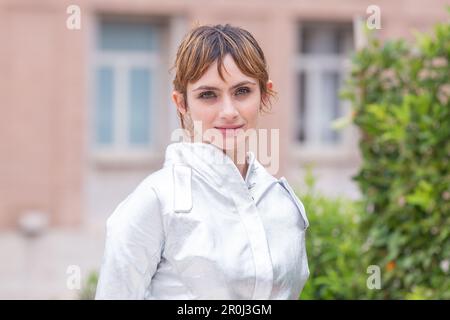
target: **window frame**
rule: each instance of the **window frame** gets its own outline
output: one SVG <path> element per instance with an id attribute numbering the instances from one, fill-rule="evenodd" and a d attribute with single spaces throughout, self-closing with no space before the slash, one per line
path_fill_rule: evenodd
<path id="1" fill-rule="evenodd" d="M 294 79 L 295 83 L 294 104 L 293 109 L 295 113 L 295 118 L 294 128 L 299 125 L 298 118 L 299 120 L 301 94 L 299 89 L 299 79 L 302 72 L 308 77 L 310 77 L 313 87 L 305 98 L 305 108 L 314 104 L 310 101 L 320 101 L 321 91 L 321 86 L 320 82 L 321 72 L 338 72 L 342 84 L 350 70 L 350 57 L 344 53 L 328 54 L 310 54 L 301 52 L 302 40 L 301 33 L 305 24 L 326 25 L 342 25 L 342 22 L 318 21 L 311 22 L 307 21 L 303 21 L 297 24 L 296 33 L 296 37 L 299 45 L 296 49 L 293 60 Z M 333 144 L 324 143 L 320 141 L 320 127 L 309 130 L 314 130 L 314 140 L 302 142 L 298 138 L 298 131 L 296 130 L 292 133 L 293 147 L 293 157 L 302 163 L 333 164 L 341 163 L 344 164 L 359 157 L 355 152 L 359 137 L 359 133 L 354 125 L 350 125 L 342 130 L 340 140 Z M 314 124 L 319 122 L 321 111 L 316 109 L 308 112 L 309 113 L 307 122 L 314 126 Z M 340 107 L 344 114 L 350 112 L 350 103 L 347 101 L 341 101 Z M 355 29 L 352 27 L 352 32 L 353 40 L 355 37 Z"/>
<path id="2" fill-rule="evenodd" d="M 159 107 L 165 101 L 165 97 L 157 94 L 163 92 L 164 84 L 160 79 L 164 79 L 161 66 L 164 62 L 163 56 L 165 31 L 161 20 L 146 17 L 142 22 L 152 24 L 156 29 L 159 47 L 154 51 L 121 51 L 99 48 L 101 23 L 106 20 L 121 22 L 136 22 L 140 18 L 121 16 L 112 16 L 99 14 L 93 18 L 92 31 L 90 42 L 90 61 L 88 70 L 90 91 L 89 112 L 89 122 L 88 137 L 89 153 L 94 162 L 101 164 L 121 164 L 125 163 L 136 164 L 155 162 L 160 156 L 160 142 L 161 128 L 164 124 L 157 120 L 161 117 L 161 111 Z M 149 97 L 150 112 L 149 127 L 150 140 L 148 144 L 136 145 L 131 144 L 129 140 L 129 127 L 128 116 L 130 95 L 130 71 L 134 68 L 146 68 L 150 73 L 152 86 Z M 103 146 L 97 143 L 95 122 L 97 83 L 97 71 L 102 67 L 112 67 L 114 72 L 113 84 L 114 88 L 114 106 L 113 129 L 114 141 L 112 145 Z"/>

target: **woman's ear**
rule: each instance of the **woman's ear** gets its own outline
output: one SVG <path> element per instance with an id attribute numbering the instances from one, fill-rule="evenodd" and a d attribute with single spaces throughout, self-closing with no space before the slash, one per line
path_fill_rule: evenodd
<path id="1" fill-rule="evenodd" d="M 272 90 L 273 86 L 273 82 L 269 79 L 266 84 L 267 91 L 270 92 Z M 265 104 L 268 103 L 270 98 L 270 94 L 268 93 L 266 93 L 262 100 Z"/>
<path id="2" fill-rule="evenodd" d="M 187 111 L 186 105 L 185 103 L 183 94 L 175 90 L 172 93 L 172 99 L 176 106 L 176 107 L 180 113 L 180 114 L 184 115 Z"/>

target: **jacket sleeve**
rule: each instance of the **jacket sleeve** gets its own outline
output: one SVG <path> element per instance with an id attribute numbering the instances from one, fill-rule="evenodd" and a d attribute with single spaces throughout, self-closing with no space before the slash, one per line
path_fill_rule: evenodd
<path id="1" fill-rule="evenodd" d="M 141 183 L 127 198 L 120 203 L 106 222 L 106 236 L 105 247 L 95 299 L 144 299 L 145 292 L 150 283 L 152 277 L 156 271 L 161 255 L 164 239 L 162 216 L 158 198 L 153 188 Z"/>
<path id="2" fill-rule="evenodd" d="M 281 177 L 279 181 L 282 185 L 288 192 L 292 200 L 300 213 L 303 220 L 303 229 L 305 230 L 309 227 L 309 223 L 303 203 L 300 200 L 297 196 L 292 188 L 289 184 L 285 177 Z"/>

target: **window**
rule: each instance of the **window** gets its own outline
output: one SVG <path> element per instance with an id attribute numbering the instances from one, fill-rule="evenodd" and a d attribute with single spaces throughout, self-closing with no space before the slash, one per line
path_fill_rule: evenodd
<path id="1" fill-rule="evenodd" d="M 339 99 L 338 93 L 344 78 L 348 56 L 353 46 L 352 26 L 346 24 L 304 23 L 300 29 L 300 38 L 296 64 L 298 96 L 296 128 L 296 138 L 302 145 L 315 147 L 338 146 L 345 143 L 343 133 L 331 129 L 331 121 L 345 114 L 345 107 Z"/>
<path id="2" fill-rule="evenodd" d="M 93 83 L 94 87 L 93 138 L 93 143 L 95 150 L 118 152 L 123 153 L 148 150 L 155 143 L 156 125 L 156 106 L 159 91 L 157 86 L 158 68 L 160 57 L 160 49 L 159 30 L 157 25 L 146 22 L 102 18 L 99 22 L 95 46 L 94 70 Z"/>

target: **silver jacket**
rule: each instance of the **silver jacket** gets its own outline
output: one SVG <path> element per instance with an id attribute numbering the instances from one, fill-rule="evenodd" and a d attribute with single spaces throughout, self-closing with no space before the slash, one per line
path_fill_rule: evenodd
<path id="1" fill-rule="evenodd" d="M 305 243 L 305 232 L 309 224 L 302 203 L 296 196 L 284 177 L 278 180 L 267 172 L 251 152 L 246 153 L 249 165 L 245 181 L 231 159 L 214 145 L 203 143 L 176 142 L 167 146 L 163 168 L 144 179 L 128 197 L 119 204 L 106 223 L 106 244 L 95 299 L 297 299 L 309 275 Z"/>

